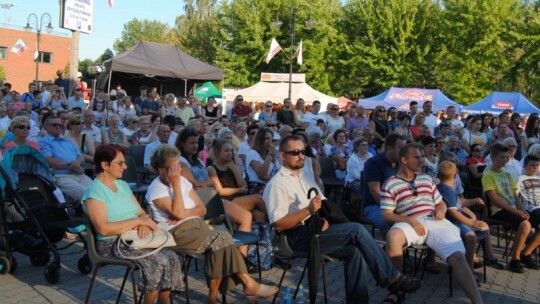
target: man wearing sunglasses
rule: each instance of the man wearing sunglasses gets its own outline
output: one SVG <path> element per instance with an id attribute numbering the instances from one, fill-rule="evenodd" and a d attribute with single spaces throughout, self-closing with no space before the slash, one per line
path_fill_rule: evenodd
<path id="1" fill-rule="evenodd" d="M 396 269 L 365 228 L 360 224 L 352 222 L 337 224 L 330 224 L 325 220 L 319 237 L 320 253 L 325 254 L 344 260 L 347 266 L 345 281 L 346 303 L 369 303 L 368 284 L 368 268 L 379 285 L 385 287 L 392 292 L 414 292 L 422 285 L 419 280 L 405 276 Z M 317 188 L 322 194 L 313 177 L 304 171 L 305 149 L 304 143 L 300 137 L 293 135 L 282 139 L 279 148 L 279 156 L 283 165 L 266 186 L 263 197 L 267 207 L 269 219 L 276 231 L 287 235 L 292 249 L 296 252 L 308 252 L 311 236 L 305 224 L 306 220 L 321 208 L 322 200 L 326 198 L 320 195 L 307 199 L 308 189 Z"/>
<path id="2" fill-rule="evenodd" d="M 63 138 L 64 126 L 60 118 L 55 116 L 51 116 L 46 119 L 44 124 L 47 132 L 46 136 L 38 140 L 41 151 L 49 165 L 53 170 L 56 180 L 57 187 L 67 196 L 76 201 L 80 201 L 84 193 L 92 181 L 89 177 L 84 174 L 85 169 L 80 166 L 85 161 L 78 148 L 71 140 Z"/>
<path id="3" fill-rule="evenodd" d="M 458 228 L 445 218 L 446 208 L 441 196 L 431 178 L 425 174 L 419 174 L 422 163 L 421 155 L 418 145 L 413 143 L 406 145 L 400 149 L 399 154 L 400 169 L 396 175 L 388 179 L 384 184 L 381 191 L 381 206 L 383 221 L 393 225 L 387 234 L 387 253 L 397 269 L 402 269 L 403 261 L 403 249 L 413 244 L 426 244 L 452 266 L 453 275 L 473 304 L 483 303 L 472 271 L 468 266 L 465 256 L 465 249 Z"/>
<path id="4" fill-rule="evenodd" d="M 235 98 L 234 102 L 234 106 L 231 113 L 233 118 L 234 117 L 238 117 L 241 121 L 248 121 L 252 119 L 253 115 L 251 107 L 248 106 L 243 104 L 244 100 L 243 96 L 238 94 Z"/>

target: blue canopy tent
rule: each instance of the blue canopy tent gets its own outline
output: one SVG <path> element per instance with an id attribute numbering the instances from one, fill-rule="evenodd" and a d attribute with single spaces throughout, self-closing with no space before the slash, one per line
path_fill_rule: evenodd
<path id="1" fill-rule="evenodd" d="M 494 91 L 488 95 L 488 96 L 476 103 L 466 107 L 463 109 L 471 113 L 483 113 L 487 112 L 495 114 L 499 114 L 508 109 L 523 115 L 527 114 L 540 112 L 540 109 L 531 103 L 528 99 L 518 92 L 500 92 Z"/>
<path id="2" fill-rule="evenodd" d="M 451 100 L 438 89 L 429 89 L 403 88 L 391 87 L 391 88 L 376 96 L 358 100 L 358 103 L 363 105 L 368 109 L 373 109 L 380 104 L 387 108 L 392 107 L 396 107 L 400 111 L 408 111 L 410 101 L 418 101 L 420 108 L 424 102 L 428 100 L 433 102 L 433 112 L 436 112 L 440 110 L 445 110 L 449 106 L 455 106 L 458 112 L 460 112 L 462 107 L 461 105 Z"/>

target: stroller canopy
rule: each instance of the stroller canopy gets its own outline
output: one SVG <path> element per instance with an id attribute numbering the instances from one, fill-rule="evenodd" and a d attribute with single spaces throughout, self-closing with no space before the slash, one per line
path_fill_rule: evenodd
<path id="1" fill-rule="evenodd" d="M 24 174 L 35 175 L 40 177 L 51 184 L 54 184 L 54 178 L 44 157 L 39 151 L 32 147 L 24 145 L 26 146 L 20 146 L 7 150 L 1 163 L 0 166 L 6 177 L 5 178 L 3 173 L 0 177 L 0 186 L 2 190 L 2 195 L 5 196 L 5 191 L 7 183 L 10 183 L 11 189 L 16 189 L 19 179 L 19 174 Z"/>

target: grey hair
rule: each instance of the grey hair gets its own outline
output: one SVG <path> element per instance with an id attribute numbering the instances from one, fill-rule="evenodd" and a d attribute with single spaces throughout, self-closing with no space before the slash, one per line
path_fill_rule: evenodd
<path id="1" fill-rule="evenodd" d="M 232 136 L 233 134 L 233 133 L 231 129 L 227 128 L 220 128 L 218 132 L 218 139 L 222 140 L 224 137 L 226 135 L 230 133 Z"/>
<path id="2" fill-rule="evenodd" d="M 502 144 L 506 146 L 510 144 L 516 144 L 517 146 L 517 141 L 512 137 L 508 137 L 503 140 Z"/>
<path id="3" fill-rule="evenodd" d="M 176 147 L 166 144 L 161 144 L 158 148 L 152 155 L 150 160 L 150 164 L 154 170 L 158 170 L 160 168 L 165 168 L 166 164 L 169 159 L 174 158 L 179 159 L 180 155 L 180 151 Z"/>
<path id="4" fill-rule="evenodd" d="M 540 143 L 536 143 L 536 144 L 531 145 L 528 150 L 528 155 L 538 155 L 536 154 L 540 153 Z"/>
<path id="5" fill-rule="evenodd" d="M 121 119 L 119 115 L 117 114 L 112 114 L 107 118 L 107 122 L 110 124 L 113 119 L 115 119 L 119 121 L 120 123 L 121 121 Z"/>
<path id="6" fill-rule="evenodd" d="M 312 126 L 314 127 L 310 127 L 307 131 L 307 136 L 309 137 L 313 137 L 318 135 L 318 137 L 322 137 L 323 136 L 323 132 L 321 128 L 316 126 Z"/>

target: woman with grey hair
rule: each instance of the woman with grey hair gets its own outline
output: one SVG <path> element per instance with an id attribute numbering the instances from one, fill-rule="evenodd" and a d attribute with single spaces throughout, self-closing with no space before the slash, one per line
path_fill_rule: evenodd
<path id="1" fill-rule="evenodd" d="M 146 197 L 152 211 L 153 219 L 160 224 L 165 225 L 173 235 L 179 249 L 197 254 L 205 254 L 205 273 L 209 289 L 208 303 L 216 303 L 220 284 L 225 291 L 238 283 L 242 283 L 244 293 L 250 301 L 273 296 L 279 290 L 275 287 L 259 284 L 249 275 L 242 255 L 235 245 L 231 235 L 226 231 L 210 230 L 207 224 L 200 218 L 206 214 L 205 205 L 194 190 L 192 184 L 180 174 L 182 170 L 178 160 L 181 151 L 170 145 L 162 145 L 155 151 L 150 160 L 152 167 L 158 171 L 159 176 L 150 184 Z"/>
<path id="2" fill-rule="evenodd" d="M 103 131 L 102 132 L 102 140 L 103 144 L 117 144 L 125 148 L 129 147 L 127 136 L 122 132 L 119 129 L 120 122 L 121 118 L 118 114 L 111 114 L 107 119 L 108 124 L 109 128 Z"/>
<path id="3" fill-rule="evenodd" d="M 355 192 L 360 193 L 361 191 L 361 180 L 360 180 L 364 166 L 364 163 L 370 158 L 374 156 L 368 152 L 369 146 L 367 139 L 363 137 L 358 137 L 353 143 L 353 152 L 347 162 L 347 170 L 345 180 L 345 186 Z"/>
<path id="4" fill-rule="evenodd" d="M 327 154 L 325 150 L 324 145 L 321 140 L 323 136 L 324 132 L 323 131 L 320 127 L 315 126 L 313 127 L 308 128 L 307 133 L 308 141 L 313 151 L 313 153 L 319 157 L 325 157 L 328 155 Z"/>

